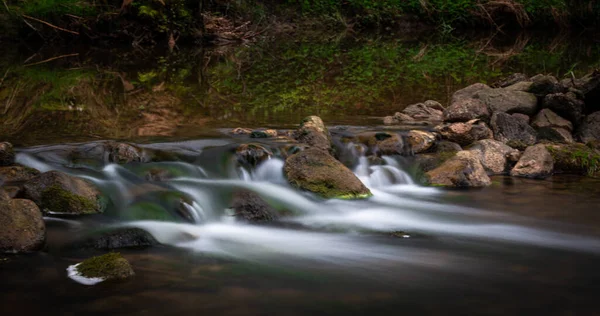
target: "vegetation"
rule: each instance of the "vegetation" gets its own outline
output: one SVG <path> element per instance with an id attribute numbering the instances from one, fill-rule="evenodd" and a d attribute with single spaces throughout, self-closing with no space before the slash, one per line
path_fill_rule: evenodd
<path id="1" fill-rule="evenodd" d="M 584 174 L 593 177 L 600 176 L 600 152 L 583 144 L 573 144 L 569 145 L 549 145 L 547 147 L 553 157 L 555 165 L 555 169 L 563 172 Z"/>
<path id="2" fill-rule="evenodd" d="M 77 266 L 77 271 L 83 276 L 89 278 L 116 279 L 123 279 L 135 275 L 128 261 L 118 253 L 112 252 L 107 254 L 90 258 L 85 260 Z"/>
<path id="3" fill-rule="evenodd" d="M 56 213 L 63 213 L 70 212 L 74 210 L 77 210 L 79 214 L 92 214 L 97 213 L 97 202 L 75 194 L 63 189 L 59 185 L 54 185 L 49 187 L 42 192 L 41 198 L 43 209 L 46 211 Z"/>

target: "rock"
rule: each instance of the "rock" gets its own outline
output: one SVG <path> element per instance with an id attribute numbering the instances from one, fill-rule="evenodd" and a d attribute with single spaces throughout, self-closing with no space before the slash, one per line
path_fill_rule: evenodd
<path id="1" fill-rule="evenodd" d="M 332 150 L 331 137 L 329 132 L 323 122 L 321 118 L 317 116 L 309 116 L 304 118 L 300 125 L 300 126 L 296 133 L 296 140 L 300 142 L 319 149 L 330 151 Z"/>
<path id="2" fill-rule="evenodd" d="M 443 120 L 443 111 L 444 109 L 438 101 L 428 100 L 427 102 L 410 105 L 403 110 L 402 113 L 407 115 L 414 119 L 420 121 L 437 122 Z"/>
<path id="3" fill-rule="evenodd" d="M 506 90 L 515 91 L 519 91 L 528 92 L 533 84 L 533 82 L 529 81 L 523 81 L 514 84 L 510 86 L 505 87 Z"/>
<path id="4" fill-rule="evenodd" d="M 357 177 L 349 169 L 326 152 L 317 148 L 310 148 L 301 152 L 291 156 L 286 161 L 284 167 L 284 172 L 289 183 L 293 186 L 300 189 L 312 192 L 325 198 L 342 198 L 346 199 L 371 197 L 371 193 Z"/>
<path id="5" fill-rule="evenodd" d="M 124 164 L 132 162 L 145 162 L 146 160 L 142 149 L 136 146 L 130 144 L 124 143 L 118 143 L 114 144 L 111 144 L 110 149 L 109 158 L 109 162 L 121 164 Z"/>
<path id="6" fill-rule="evenodd" d="M 474 98 L 480 100 L 487 105 L 488 109 L 492 112 L 521 113 L 531 115 L 536 114 L 538 107 L 538 100 L 536 96 L 527 92 L 507 90 L 508 89 L 485 89 L 476 92 Z"/>
<path id="7" fill-rule="evenodd" d="M 519 73 L 514 73 L 505 78 L 502 79 L 494 83 L 493 86 L 495 88 L 504 88 L 521 82 L 526 81 L 529 79 L 525 74 Z"/>
<path id="8" fill-rule="evenodd" d="M 554 168 L 554 162 L 552 156 L 545 146 L 547 145 L 539 144 L 538 145 L 527 147 L 527 148 L 514 168 L 511 171 L 509 175 L 519 177 L 538 178 L 542 179 L 551 176 Z"/>
<path id="9" fill-rule="evenodd" d="M 107 254 L 90 258 L 85 260 L 76 266 L 76 269 L 79 274 L 87 278 L 100 278 L 104 280 L 121 279 L 125 279 L 134 275 L 135 274 L 129 262 L 118 253 L 111 252 Z"/>
<path id="10" fill-rule="evenodd" d="M 529 146 L 535 144 L 537 140 L 537 135 L 535 130 L 525 122 L 506 113 L 500 112 L 496 112 L 492 115 L 491 126 L 494 133 L 494 138 L 497 140 L 509 145 L 516 143 L 521 143 Z"/>
<path id="11" fill-rule="evenodd" d="M 529 124 L 530 120 L 530 117 L 527 115 L 520 113 L 512 113 L 511 116 L 524 122 L 527 124 Z"/>
<path id="12" fill-rule="evenodd" d="M 93 236 L 89 237 L 83 242 L 81 243 L 81 247 L 86 248 L 91 248 L 103 250 L 119 249 L 124 248 L 145 248 L 155 246 L 159 244 L 157 240 L 149 233 L 142 229 L 138 228 L 129 228 L 119 228 Z"/>
<path id="13" fill-rule="evenodd" d="M 11 144 L 7 142 L 0 142 L 0 166 L 9 166 L 15 163 L 15 155 L 12 144 Z"/>
<path id="14" fill-rule="evenodd" d="M 476 83 L 469 86 L 459 90 L 455 92 L 454 93 L 451 100 L 451 104 L 452 104 L 463 99 L 472 99 L 478 91 L 486 90 L 490 90 L 492 89 L 488 86 L 484 84 L 480 83 Z"/>
<path id="15" fill-rule="evenodd" d="M 519 151 L 510 147 L 499 141 L 488 139 L 475 142 L 469 149 L 469 151 L 475 151 L 477 154 L 484 168 L 488 174 L 503 174 L 510 170 L 510 168 L 507 157 L 513 157 L 519 153 Z"/>
<path id="16" fill-rule="evenodd" d="M 383 124 L 387 125 L 391 125 L 399 123 L 394 117 L 395 116 L 385 116 L 383 120 Z"/>
<path id="17" fill-rule="evenodd" d="M 267 160 L 274 155 L 272 152 L 263 146 L 259 144 L 252 143 L 250 144 L 242 144 L 237 147 L 236 151 L 236 155 L 238 163 L 245 166 L 256 167 L 261 163 Z"/>
<path id="18" fill-rule="evenodd" d="M 571 93 L 557 93 L 555 94 L 550 94 L 546 95 L 544 99 L 542 104 L 544 108 L 550 109 L 558 115 L 567 119 L 576 125 L 577 125 L 582 121 L 585 106 L 584 102 L 576 98 L 575 94 Z"/>
<path id="19" fill-rule="evenodd" d="M 407 155 L 408 151 L 405 148 L 403 139 L 399 135 L 395 133 L 379 132 L 365 132 L 357 135 L 358 140 L 370 149 L 366 152 L 369 154 L 375 154 L 380 156 L 385 155 Z"/>
<path id="20" fill-rule="evenodd" d="M 230 131 L 230 134 L 237 135 L 250 135 L 252 132 L 252 130 L 250 129 L 238 127 Z"/>
<path id="21" fill-rule="evenodd" d="M 174 173 L 167 169 L 159 168 L 152 168 L 148 170 L 147 170 L 144 176 L 144 177 L 147 181 L 162 182 L 166 181 L 175 177 Z"/>
<path id="22" fill-rule="evenodd" d="M 5 183 L 18 182 L 22 182 L 27 181 L 41 173 L 37 170 L 32 168 L 21 166 L 9 166 L 7 167 L 0 167 L 0 182 L 4 181 Z"/>
<path id="23" fill-rule="evenodd" d="M 545 127 L 537 129 L 538 136 L 538 140 L 543 140 L 558 143 L 567 143 L 565 144 L 573 143 L 574 141 L 572 134 L 567 130 L 563 128 L 549 127 Z"/>
<path id="24" fill-rule="evenodd" d="M 406 114 L 400 112 L 396 112 L 393 117 L 394 120 L 398 122 L 414 122 L 415 120 L 410 116 Z"/>
<path id="25" fill-rule="evenodd" d="M 412 130 L 408 132 L 407 139 L 408 143 L 410 146 L 413 154 L 416 154 L 424 152 L 430 149 L 435 143 L 437 138 L 436 134 L 429 132 L 418 130 Z"/>
<path id="26" fill-rule="evenodd" d="M 59 214 L 91 214 L 103 212 L 104 206 L 101 197 L 101 193 L 89 182 L 85 180 L 67 175 L 57 171 L 49 171 L 39 175 L 26 182 L 23 188 L 24 197 L 33 201 L 41 208 L 43 212 Z"/>
<path id="27" fill-rule="evenodd" d="M 265 201 L 257 194 L 253 192 L 245 190 L 241 190 L 234 193 L 231 206 L 235 213 L 236 218 L 243 221 L 254 222 L 266 222 L 275 220 L 277 217 L 277 212 Z"/>
<path id="28" fill-rule="evenodd" d="M 600 176 L 600 150 L 592 148 L 583 144 L 552 144 L 546 146 L 552 157 L 554 162 L 554 172 L 578 174 L 592 176 Z"/>
<path id="29" fill-rule="evenodd" d="M 596 140 L 600 140 L 600 111 L 593 113 L 586 117 L 581 126 L 578 132 L 578 134 L 581 140 L 586 143 L 592 141 Z"/>
<path id="30" fill-rule="evenodd" d="M 534 94 L 539 97 L 543 97 L 549 94 L 563 92 L 566 90 L 555 77 L 551 76 L 543 75 L 538 75 L 531 78 L 532 83 L 528 91 L 529 92 Z"/>
<path id="31" fill-rule="evenodd" d="M 19 199 L 7 200 L 0 197 L 0 252 L 9 252 L 14 253 L 35 251 L 40 249 L 44 245 L 45 239 L 45 225 L 39 208 L 30 200 Z"/>
<path id="32" fill-rule="evenodd" d="M 464 151 L 460 151 L 453 157 L 444 162 L 442 165 L 437 168 L 426 173 L 427 180 L 431 185 L 449 187 L 484 187 L 490 185 L 491 181 L 478 158 L 474 152 Z"/>
<path id="33" fill-rule="evenodd" d="M 588 114 L 593 112 L 600 111 L 600 71 L 596 70 L 591 74 L 585 76 L 579 80 L 575 88 L 579 90 L 584 97 L 586 105 L 586 110 Z"/>
<path id="34" fill-rule="evenodd" d="M 434 151 L 438 153 L 443 152 L 457 152 L 462 150 L 462 147 L 458 144 L 453 142 L 447 141 L 438 141 L 433 148 Z"/>
<path id="35" fill-rule="evenodd" d="M 446 124 L 436 127 L 436 130 L 441 134 L 443 138 L 463 146 L 469 145 L 478 140 L 492 138 L 493 136 L 492 132 L 485 123 L 479 120 L 472 120 L 465 123 L 456 123 Z"/>
<path id="36" fill-rule="evenodd" d="M 535 116 L 531 125 L 536 129 L 548 127 L 562 128 L 568 130 L 569 132 L 573 131 L 573 127 L 572 123 L 565 119 L 559 116 L 550 109 L 543 109 Z"/>
<path id="37" fill-rule="evenodd" d="M 368 162 L 370 166 L 379 165 L 385 165 L 386 163 L 384 159 L 378 156 L 374 155 L 370 155 L 366 157 Z"/>
<path id="38" fill-rule="evenodd" d="M 268 129 L 264 130 L 256 130 L 251 132 L 253 133 L 250 133 L 250 137 L 253 138 L 270 138 L 277 137 L 278 134 L 276 130 L 272 129 Z"/>
<path id="39" fill-rule="evenodd" d="M 0 202 L 8 201 L 12 199 L 11 198 L 7 192 L 2 188 L 4 187 L 0 187 Z"/>
<path id="40" fill-rule="evenodd" d="M 469 121 L 473 119 L 479 119 L 488 123 L 491 115 L 486 104 L 480 100 L 476 99 L 467 98 L 463 98 L 458 100 L 450 105 L 443 113 L 443 118 L 445 122 L 464 122 Z"/>

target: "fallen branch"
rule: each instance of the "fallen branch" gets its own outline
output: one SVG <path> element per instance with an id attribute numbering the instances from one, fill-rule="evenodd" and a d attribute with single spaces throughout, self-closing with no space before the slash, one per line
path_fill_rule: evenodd
<path id="1" fill-rule="evenodd" d="M 77 35 L 79 35 L 79 33 L 77 32 L 62 28 L 54 25 L 45 21 L 32 17 L 26 15 L 22 15 L 22 17 L 44 24 L 58 30 L 65 32 L 71 33 Z"/>
<path id="2" fill-rule="evenodd" d="M 79 53 L 75 53 L 73 54 L 63 55 L 50 58 L 39 62 L 27 64 L 23 66 L 26 67 L 36 65 L 37 65 L 48 62 L 58 59 L 70 57 L 77 56 L 79 55 Z"/>

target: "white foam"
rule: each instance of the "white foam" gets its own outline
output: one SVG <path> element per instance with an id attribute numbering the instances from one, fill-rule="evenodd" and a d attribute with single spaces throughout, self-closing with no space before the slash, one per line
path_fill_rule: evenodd
<path id="1" fill-rule="evenodd" d="M 81 263 L 77 263 L 79 264 L 72 265 L 67 268 L 68 277 L 77 282 L 81 284 L 88 285 L 94 285 L 104 281 L 106 280 L 103 278 L 89 278 L 84 276 L 80 274 L 77 268 Z"/>

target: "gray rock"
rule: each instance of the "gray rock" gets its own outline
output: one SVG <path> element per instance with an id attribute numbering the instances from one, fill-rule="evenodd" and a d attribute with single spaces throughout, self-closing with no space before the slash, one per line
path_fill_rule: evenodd
<path id="1" fill-rule="evenodd" d="M 563 128 L 551 127 L 545 127 L 537 129 L 538 135 L 538 140 L 543 140 L 556 143 L 562 143 L 569 144 L 574 142 L 573 136 L 572 136 L 571 132 Z"/>
<path id="2" fill-rule="evenodd" d="M 459 90 L 455 92 L 454 93 L 451 100 L 451 104 L 452 104 L 463 99 L 472 99 L 478 91 L 486 90 L 490 90 L 492 89 L 488 86 L 484 84 L 480 83 L 476 83 L 469 86 Z"/>
<path id="3" fill-rule="evenodd" d="M 159 245 L 158 241 L 149 233 L 142 229 L 138 228 L 119 228 L 92 236 L 89 237 L 78 246 L 85 248 L 89 248 L 107 250 L 129 248 L 145 248 Z"/>
<path id="4" fill-rule="evenodd" d="M 525 74 L 519 73 L 514 73 L 505 78 L 502 79 L 494 83 L 493 86 L 495 88 L 503 88 L 514 85 L 516 84 L 524 81 L 528 81 L 529 79 Z"/>
<path id="5" fill-rule="evenodd" d="M 474 98 L 479 99 L 486 104 L 491 112 L 521 113 L 529 115 L 532 115 L 536 113 L 538 108 L 538 101 L 536 96 L 527 92 L 507 90 L 508 89 L 484 89 L 475 93 Z"/>
<path id="6" fill-rule="evenodd" d="M 554 167 L 553 157 L 544 144 L 538 144 L 538 145 L 527 147 L 527 148 L 518 162 L 512 170 L 509 175 L 518 177 L 539 178 L 541 179 L 546 178 L 552 175 Z"/>
<path id="7" fill-rule="evenodd" d="M 533 82 L 529 81 L 521 81 L 523 82 L 519 82 L 507 87 L 505 87 L 506 90 L 515 91 L 519 91 L 528 92 L 533 84 Z"/>
<path id="8" fill-rule="evenodd" d="M 576 98 L 575 94 L 571 93 L 558 93 L 554 94 L 550 94 L 546 95 L 543 101 L 543 107 L 551 110 L 560 116 L 567 119 L 576 125 L 577 125 L 582 121 L 585 106 L 584 102 Z"/>
<path id="9" fill-rule="evenodd" d="M 596 140 L 600 140 L 600 111 L 593 113 L 586 117 L 578 132 L 580 139 L 585 143 L 590 142 Z"/>
<path id="10" fill-rule="evenodd" d="M 426 177 L 429 184 L 436 186 L 453 187 L 483 187 L 491 185 L 491 181 L 475 152 L 465 151 L 460 151 L 453 157 L 444 162 L 442 165 L 426 173 Z"/>
<path id="11" fill-rule="evenodd" d="M 241 190 L 234 193 L 231 206 L 235 213 L 236 218 L 243 221 L 252 222 L 267 222 L 277 219 L 277 211 L 273 208 L 257 194 L 253 192 L 245 190 Z"/>
<path id="12" fill-rule="evenodd" d="M 427 102 L 410 105 L 401 112 L 411 117 L 412 119 L 420 121 L 437 122 L 443 120 L 443 108 L 440 103 L 432 100 L 428 100 Z"/>
<path id="13" fill-rule="evenodd" d="M 507 173 L 510 169 L 508 158 L 518 155 L 519 151 L 510 147 L 499 141 L 488 139 L 475 142 L 468 150 L 471 151 L 476 152 L 484 168 L 488 174 L 502 174 Z"/>
<path id="14" fill-rule="evenodd" d="M 6 252 L 15 253 L 35 251 L 40 249 L 44 245 L 45 239 L 45 225 L 40 211 L 33 201 L 21 199 L 4 200 L 0 197 L 0 235 L 0 252 Z"/>
<path id="15" fill-rule="evenodd" d="M 535 116 L 531 125 L 537 129 L 550 127 L 557 128 L 561 128 L 571 132 L 573 130 L 573 126 L 571 122 L 561 117 L 549 109 L 543 109 Z"/>
<path id="16" fill-rule="evenodd" d="M 469 121 L 473 119 L 479 119 L 488 123 L 491 115 L 486 104 L 480 100 L 476 99 L 466 98 L 462 98 L 452 103 L 449 107 L 444 110 L 443 117 L 445 122 L 465 122 Z"/>
<path id="17" fill-rule="evenodd" d="M 379 132 L 367 132 L 356 135 L 360 142 L 368 147 L 367 154 L 384 155 L 409 155 L 409 148 L 405 148 L 405 144 L 403 139 L 399 135 L 395 133 Z"/>
<path id="18" fill-rule="evenodd" d="M 147 160 L 142 149 L 136 146 L 130 144 L 124 143 L 115 143 L 110 145 L 109 162 L 124 164 L 132 162 L 146 162 Z"/>
<path id="19" fill-rule="evenodd" d="M 472 120 L 464 123 L 456 123 L 446 124 L 436 127 L 436 131 L 440 133 L 444 139 L 457 143 L 462 146 L 470 145 L 472 143 L 478 140 L 492 138 L 493 134 L 492 132 L 485 123 L 479 120 Z"/>
<path id="20" fill-rule="evenodd" d="M 537 140 L 537 134 L 535 130 L 525 122 L 506 113 L 500 112 L 496 112 L 492 115 L 491 126 L 494 133 L 494 138 L 512 147 L 510 143 L 520 143 L 529 146 L 535 144 Z"/>
<path id="21" fill-rule="evenodd" d="M 520 113 L 514 113 L 510 115 L 517 119 L 521 120 L 527 124 L 529 124 L 530 120 L 530 117 L 527 115 Z"/>
<path id="22" fill-rule="evenodd" d="M 273 153 L 268 149 L 264 146 L 260 144 L 250 143 L 252 144 L 242 144 L 237 147 L 236 152 L 237 161 L 242 165 L 251 167 L 255 167 L 272 157 Z"/>
<path id="23" fill-rule="evenodd" d="M 331 136 L 324 123 L 320 117 L 316 116 L 309 116 L 304 118 L 300 125 L 299 129 L 296 132 L 296 136 L 295 138 L 297 141 L 319 149 L 330 151 L 332 151 Z"/>
<path id="24" fill-rule="evenodd" d="M 538 75 L 531 78 L 532 84 L 529 89 L 528 92 L 532 93 L 539 97 L 543 97 L 549 94 L 564 92 L 567 88 L 562 86 L 556 77 L 545 75 Z"/>

